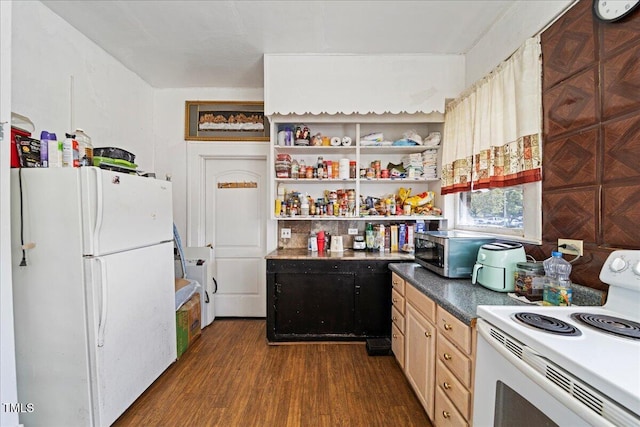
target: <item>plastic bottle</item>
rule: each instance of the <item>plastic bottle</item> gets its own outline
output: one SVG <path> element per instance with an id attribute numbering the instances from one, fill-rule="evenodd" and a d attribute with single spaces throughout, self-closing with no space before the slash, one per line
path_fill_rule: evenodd
<path id="1" fill-rule="evenodd" d="M 570 306 L 572 299 L 572 295 L 571 282 L 569 278 L 572 268 L 571 264 L 562 258 L 562 253 L 554 251 L 551 257 L 543 261 L 543 265 L 545 272 L 546 279 L 543 294 L 543 305 Z"/>
<path id="2" fill-rule="evenodd" d="M 65 134 L 65 139 L 63 143 L 63 167 L 80 167 L 79 158 L 79 154 L 78 143 L 74 135 L 70 134 Z"/>
<path id="3" fill-rule="evenodd" d="M 375 242 L 375 237 L 374 233 L 373 224 L 371 223 L 367 223 L 365 229 L 365 235 L 366 249 L 370 251 L 374 250 Z"/>
<path id="4" fill-rule="evenodd" d="M 550 279 L 555 279 L 562 280 L 560 279 L 568 280 L 571 272 L 572 267 L 570 263 L 563 259 L 561 252 L 553 251 L 551 257 L 543 261 L 543 267 L 545 271 L 545 275 Z"/>
<path id="5" fill-rule="evenodd" d="M 49 141 L 50 139 L 55 139 L 55 133 L 52 138 L 51 134 L 47 131 L 43 130 L 40 135 L 40 147 L 41 167 L 49 167 L 48 165 L 49 155 L 48 157 Z"/>
<path id="6" fill-rule="evenodd" d="M 75 132 L 76 139 L 78 142 L 79 160 L 81 166 L 93 166 L 93 147 L 91 139 L 81 128 L 77 128 Z"/>
<path id="7" fill-rule="evenodd" d="M 304 197 L 301 202 L 301 216 L 307 217 L 310 213 L 310 206 L 307 197 Z"/>

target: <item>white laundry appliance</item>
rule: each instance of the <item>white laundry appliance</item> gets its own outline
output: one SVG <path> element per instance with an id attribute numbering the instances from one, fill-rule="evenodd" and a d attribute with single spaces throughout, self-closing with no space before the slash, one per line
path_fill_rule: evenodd
<path id="1" fill-rule="evenodd" d="M 174 304 L 172 187 L 170 182 L 104 170 L 94 167 L 70 168 L 16 169 L 11 171 L 12 259 L 18 396 L 21 403 L 32 404 L 33 411 L 20 414 L 20 421 L 25 425 L 107 426 L 113 423 L 176 358 L 176 332 Z"/>
<path id="2" fill-rule="evenodd" d="M 217 282 L 215 278 L 215 268 L 214 249 L 211 247 L 185 247 L 184 252 L 186 269 L 185 274 L 186 278 L 197 281 L 201 286 L 199 289 L 200 294 L 201 312 L 201 327 L 204 328 L 213 322 L 215 318 L 215 311 L 214 300 L 217 289 Z"/>

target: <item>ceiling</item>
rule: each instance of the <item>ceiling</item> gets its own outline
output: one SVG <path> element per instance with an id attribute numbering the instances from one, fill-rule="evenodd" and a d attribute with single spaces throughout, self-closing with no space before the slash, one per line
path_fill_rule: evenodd
<path id="1" fill-rule="evenodd" d="M 193 1 L 117 1 L 107 0 L 79 1 L 43 0 L 45 5 L 155 88 L 224 87 L 263 88 L 263 55 L 269 53 L 346 54 L 466 54 L 503 14 L 513 5 L 514 1 L 485 0 L 359 1 L 247 1 Z"/>

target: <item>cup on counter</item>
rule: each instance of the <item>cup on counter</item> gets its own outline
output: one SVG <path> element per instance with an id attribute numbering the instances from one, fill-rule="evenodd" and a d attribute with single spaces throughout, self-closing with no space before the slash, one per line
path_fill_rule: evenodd
<path id="1" fill-rule="evenodd" d="M 323 231 L 318 231 L 317 236 L 317 248 L 319 253 L 323 253 L 325 249 L 325 232 Z"/>

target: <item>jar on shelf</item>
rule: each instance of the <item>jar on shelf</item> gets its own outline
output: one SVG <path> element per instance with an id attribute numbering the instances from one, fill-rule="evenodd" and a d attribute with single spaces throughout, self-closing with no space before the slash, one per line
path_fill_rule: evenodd
<path id="1" fill-rule="evenodd" d="M 544 268 L 542 262 L 517 262 L 516 267 L 514 280 L 515 288 L 515 293 L 521 296 L 525 296 L 529 301 L 537 301 L 542 300 L 543 296 L 544 286 L 546 281 Z"/>
<path id="2" fill-rule="evenodd" d="M 356 179 L 357 172 L 357 168 L 356 161 L 350 161 L 349 164 L 349 178 L 352 179 Z"/>

